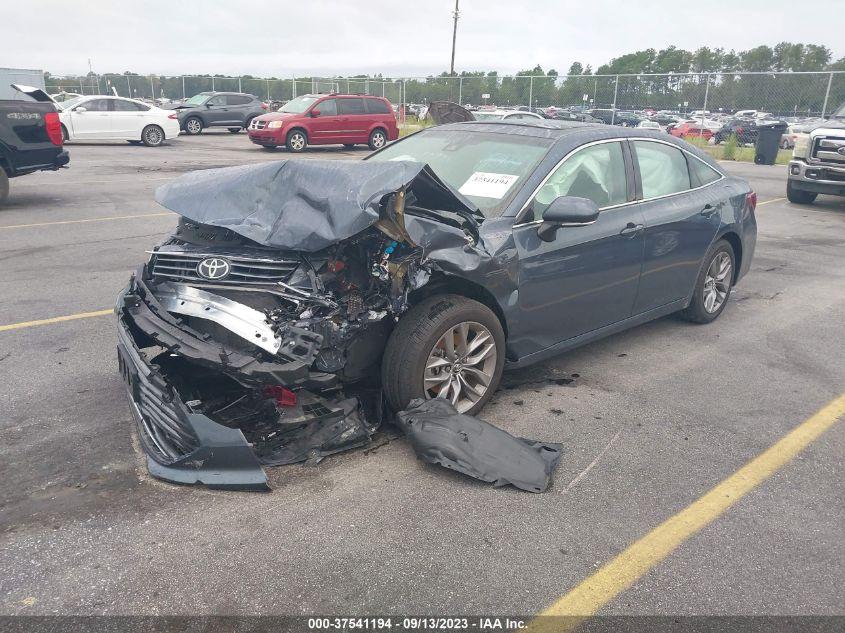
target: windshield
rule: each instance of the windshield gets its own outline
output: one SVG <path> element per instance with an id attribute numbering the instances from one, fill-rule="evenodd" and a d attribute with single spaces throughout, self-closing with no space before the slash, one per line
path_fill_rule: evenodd
<path id="1" fill-rule="evenodd" d="M 318 97 L 305 96 L 301 96 L 290 101 L 276 111 L 278 112 L 289 113 L 304 113 L 312 104 L 318 100 Z"/>
<path id="2" fill-rule="evenodd" d="M 57 104 L 58 107 L 63 110 L 68 110 L 74 107 L 83 101 L 84 97 L 80 96 L 81 97 L 75 97 L 64 101 Z"/>
<path id="3" fill-rule="evenodd" d="M 196 106 L 201 105 L 208 99 L 210 95 L 201 93 L 193 96 L 185 101 L 184 105 L 192 106 Z"/>
<path id="4" fill-rule="evenodd" d="M 485 132 L 449 130 L 440 130 L 434 128 L 410 136 L 371 156 L 368 160 L 381 161 L 415 161 L 428 164 L 436 175 L 475 204 L 486 217 L 494 217 L 500 215 L 526 179 L 534 170 L 553 143 L 553 139 Z"/>

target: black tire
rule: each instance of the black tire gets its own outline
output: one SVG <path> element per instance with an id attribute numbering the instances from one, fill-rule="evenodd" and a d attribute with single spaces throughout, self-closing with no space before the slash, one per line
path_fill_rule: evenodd
<path id="1" fill-rule="evenodd" d="M 0 206 L 7 200 L 9 193 L 9 179 L 4 169 L 0 166 Z"/>
<path id="2" fill-rule="evenodd" d="M 67 143 L 69 139 L 69 135 L 67 130 L 65 126 L 63 124 L 61 125 L 62 141 L 63 143 Z"/>
<path id="3" fill-rule="evenodd" d="M 804 191 L 793 187 L 791 181 L 787 180 L 787 189 L 786 191 L 789 202 L 797 204 L 812 204 L 815 200 L 818 194 L 813 192 Z"/>
<path id="4" fill-rule="evenodd" d="M 387 401 L 395 412 L 405 408 L 411 399 L 425 397 L 423 378 L 426 363 L 429 355 L 439 340 L 448 329 L 464 322 L 474 322 L 483 325 L 493 336 L 497 354 L 495 370 L 492 379 L 482 397 L 465 413 L 472 415 L 481 410 L 495 392 L 500 381 L 505 359 L 505 337 L 501 323 L 492 310 L 479 302 L 459 295 L 445 294 L 429 297 L 411 308 L 400 320 L 389 337 L 382 360 L 382 384 Z"/>
<path id="5" fill-rule="evenodd" d="M 162 145 L 165 139 L 165 135 L 163 129 L 157 125 L 147 125 L 142 131 L 142 139 L 143 144 L 149 147 L 156 147 Z"/>
<path id="6" fill-rule="evenodd" d="M 736 274 L 736 258 L 733 248 L 730 243 L 725 240 L 718 240 L 710 249 L 705 257 L 694 288 L 692 301 L 688 307 L 680 312 L 680 316 L 688 321 L 701 324 L 712 322 L 721 314 L 728 302 Z M 720 257 L 722 253 L 726 253 L 730 259 L 731 268 L 725 298 L 717 309 L 710 311 L 705 307 L 705 283 L 709 268 L 716 258 Z"/>
<path id="7" fill-rule="evenodd" d="M 196 135 L 202 133 L 204 126 L 202 121 L 199 117 L 193 116 L 186 119 L 183 128 L 186 133 L 190 135 Z"/>
<path id="8" fill-rule="evenodd" d="M 287 150 L 293 153 L 299 153 L 304 151 L 307 146 L 307 135 L 302 129 L 294 129 L 289 132 L 286 138 L 286 146 Z"/>
<path id="9" fill-rule="evenodd" d="M 244 130 L 248 130 L 250 126 L 252 121 L 255 117 L 251 117 L 247 118 L 243 127 Z"/>
<path id="10" fill-rule="evenodd" d="M 228 131 L 233 134 L 235 134 L 239 133 L 242 129 L 241 127 L 235 127 L 231 128 L 228 128 Z"/>
<path id="11" fill-rule="evenodd" d="M 369 148 L 374 151 L 380 149 L 386 145 L 388 139 L 387 132 L 381 128 L 377 128 L 371 132 L 368 142 Z"/>

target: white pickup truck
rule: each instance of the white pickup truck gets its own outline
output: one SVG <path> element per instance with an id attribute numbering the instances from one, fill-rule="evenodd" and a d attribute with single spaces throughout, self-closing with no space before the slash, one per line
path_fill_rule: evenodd
<path id="1" fill-rule="evenodd" d="M 788 168 L 787 197 L 790 202 L 802 204 L 811 204 L 819 194 L 845 196 L 845 103 L 843 103 L 828 120 L 806 133 L 796 135 L 793 156 Z"/>

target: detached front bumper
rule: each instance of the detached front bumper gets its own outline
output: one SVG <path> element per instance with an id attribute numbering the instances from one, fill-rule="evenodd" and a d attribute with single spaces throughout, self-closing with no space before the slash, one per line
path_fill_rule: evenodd
<path id="1" fill-rule="evenodd" d="M 146 454 L 149 472 L 155 477 L 176 483 L 189 484 L 203 484 L 212 488 L 261 491 L 269 490 L 265 474 L 252 448 L 241 431 L 218 424 L 203 414 L 192 411 L 191 407 L 183 402 L 178 392 L 148 361 L 136 343 L 124 312 L 125 302 L 134 290 L 134 282 L 119 297 L 116 309 L 118 318 L 118 364 L 125 384 L 141 442 Z"/>
<path id="2" fill-rule="evenodd" d="M 788 167 L 788 177 L 790 185 L 795 189 L 822 194 L 845 196 L 845 167 L 835 167 L 822 164 L 810 164 L 800 160 L 791 160 Z"/>

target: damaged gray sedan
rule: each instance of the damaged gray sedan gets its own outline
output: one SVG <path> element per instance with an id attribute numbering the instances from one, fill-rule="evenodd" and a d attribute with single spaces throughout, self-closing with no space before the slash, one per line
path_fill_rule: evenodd
<path id="1" fill-rule="evenodd" d="M 247 489 L 266 488 L 263 466 L 308 461 L 367 443 L 382 421 L 407 407 L 411 399 L 447 399 L 459 414 L 477 414 L 496 390 L 504 368 L 524 366 L 610 334 L 677 311 L 696 322 L 712 322 L 726 306 L 732 285 L 749 269 L 756 239 L 755 196 L 745 181 L 726 175 L 710 158 L 684 142 L 662 135 L 597 125 L 537 121 L 513 123 L 457 123 L 424 130 L 359 161 L 290 160 L 191 173 L 157 190 L 157 202 L 181 215 L 174 234 L 151 252 L 118 299 L 118 355 L 151 474 L 171 481 Z"/>

